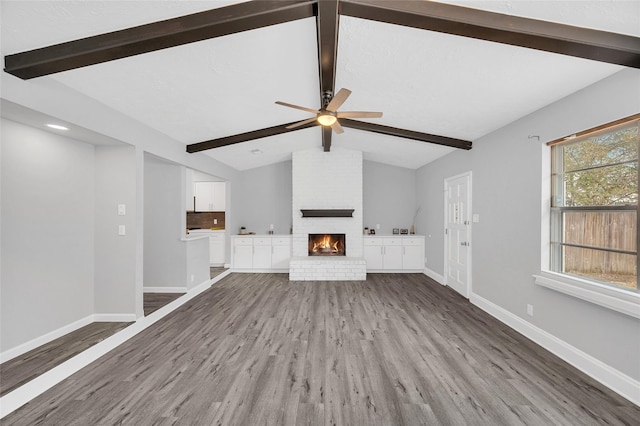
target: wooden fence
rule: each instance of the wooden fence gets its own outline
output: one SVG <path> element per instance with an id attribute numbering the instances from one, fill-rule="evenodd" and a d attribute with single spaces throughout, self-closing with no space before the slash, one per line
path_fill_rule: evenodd
<path id="1" fill-rule="evenodd" d="M 565 243 L 633 251 L 637 251 L 637 220 L 635 211 L 619 211 L 615 212 L 565 212 Z M 594 272 L 608 274 L 637 274 L 637 255 L 633 255 L 571 247 L 565 247 L 565 271 L 571 271 Z"/>

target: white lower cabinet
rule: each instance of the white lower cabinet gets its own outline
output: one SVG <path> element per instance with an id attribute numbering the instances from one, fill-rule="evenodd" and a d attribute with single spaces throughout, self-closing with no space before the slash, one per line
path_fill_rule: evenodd
<path id="1" fill-rule="evenodd" d="M 408 270 L 424 270 L 425 264 L 424 258 L 425 242 L 424 237 L 409 237 L 403 240 L 403 269 Z"/>
<path id="2" fill-rule="evenodd" d="M 192 230 L 189 233 L 190 236 L 209 236 L 209 261 L 211 266 L 222 266 L 225 262 L 225 239 L 226 235 L 224 231 L 214 231 L 202 229 Z"/>
<path id="3" fill-rule="evenodd" d="M 291 236 L 282 236 L 270 235 L 268 236 L 232 236 L 231 240 L 232 250 L 232 268 L 238 270 L 277 270 L 288 269 L 291 256 Z"/>
<path id="4" fill-rule="evenodd" d="M 240 269 L 253 269 L 253 242 L 251 237 L 231 237 L 232 245 L 232 267 Z"/>
<path id="5" fill-rule="evenodd" d="M 364 237 L 364 255 L 367 265 L 367 271 L 422 271 L 424 268 L 424 237 L 420 236 L 412 236 L 408 237 L 398 236 L 377 236 L 373 237 Z"/>
<path id="6" fill-rule="evenodd" d="M 253 269 L 271 269 L 271 238 L 263 237 L 257 237 L 253 239 Z"/>
<path id="7" fill-rule="evenodd" d="M 272 240 L 272 256 L 271 254 L 272 268 L 275 269 L 289 269 L 290 264 L 291 252 L 291 237 L 273 237 Z"/>

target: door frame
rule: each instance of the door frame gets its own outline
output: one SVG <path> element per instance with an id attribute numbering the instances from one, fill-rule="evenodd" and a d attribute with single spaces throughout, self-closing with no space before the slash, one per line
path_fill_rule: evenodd
<path id="1" fill-rule="evenodd" d="M 467 285 L 465 291 L 464 297 L 469 298 L 472 291 L 472 227 L 472 220 L 473 216 L 472 209 L 472 171 L 468 171 L 444 179 L 444 188 L 443 192 L 444 208 L 444 230 L 443 234 L 444 240 L 444 255 L 443 284 L 448 286 L 448 257 L 449 241 L 447 229 L 448 223 L 448 191 L 450 182 L 459 178 L 466 177 L 467 181 L 467 198 L 466 202 L 468 207 L 467 211 L 468 217 L 468 228 L 467 239 L 469 244 L 467 247 Z"/>

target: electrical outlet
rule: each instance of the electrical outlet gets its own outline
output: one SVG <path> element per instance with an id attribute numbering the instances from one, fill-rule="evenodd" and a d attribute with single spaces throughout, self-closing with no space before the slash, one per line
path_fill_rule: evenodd
<path id="1" fill-rule="evenodd" d="M 376 224 L 376 229 L 379 230 L 380 228 L 380 224 Z"/>
<path id="2" fill-rule="evenodd" d="M 191 274 L 191 282 L 193 283 L 195 279 L 195 278 L 194 274 Z"/>
<path id="3" fill-rule="evenodd" d="M 214 218 L 214 222 L 213 220 L 214 225 L 217 225 L 218 224 L 218 220 Z"/>
<path id="4" fill-rule="evenodd" d="M 121 236 L 125 236 L 126 234 L 126 229 L 125 225 L 119 225 L 118 228 L 118 235 Z"/>
<path id="5" fill-rule="evenodd" d="M 533 310 L 533 305 L 529 304 L 527 304 L 527 313 L 529 316 L 533 316 L 534 315 Z"/>

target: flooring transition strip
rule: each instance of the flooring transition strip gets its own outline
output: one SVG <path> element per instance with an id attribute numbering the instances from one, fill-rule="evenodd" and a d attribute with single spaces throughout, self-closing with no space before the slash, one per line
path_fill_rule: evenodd
<path id="1" fill-rule="evenodd" d="M 141 318 L 126 328 L 102 341 L 10 392 L 0 398 L 0 420 L 51 388 L 112 350 L 152 325 L 190 300 L 194 298 L 231 273 L 231 268 L 222 273 L 192 289 L 184 295 L 166 305 L 147 316 Z"/>

